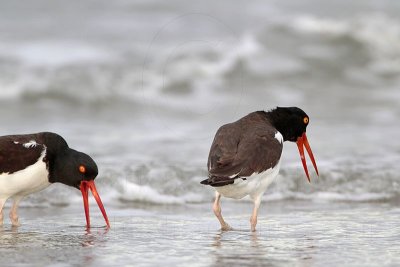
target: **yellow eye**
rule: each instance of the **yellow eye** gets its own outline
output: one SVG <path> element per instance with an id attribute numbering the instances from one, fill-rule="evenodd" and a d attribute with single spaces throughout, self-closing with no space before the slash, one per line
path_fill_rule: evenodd
<path id="1" fill-rule="evenodd" d="M 304 124 L 308 124 L 309 120 L 309 118 L 308 117 L 304 117 L 303 120 Z"/>
<path id="2" fill-rule="evenodd" d="M 81 165 L 79 167 L 79 172 L 83 174 L 87 171 L 86 170 L 85 166 Z"/>

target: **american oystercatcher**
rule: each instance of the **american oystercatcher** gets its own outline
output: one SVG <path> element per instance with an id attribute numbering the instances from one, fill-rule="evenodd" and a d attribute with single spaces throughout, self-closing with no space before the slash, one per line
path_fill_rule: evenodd
<path id="1" fill-rule="evenodd" d="M 62 137 L 54 133 L 46 132 L 22 135 L 12 135 L 0 137 L 0 225 L 3 225 L 3 214 L 2 210 L 5 203 L 8 198 L 13 198 L 13 205 L 10 212 L 10 218 L 13 226 L 19 226 L 17 211 L 20 201 L 29 194 L 43 190 L 51 184 L 58 182 L 80 189 L 83 197 L 84 207 L 86 217 L 87 227 L 90 228 L 90 223 L 88 199 L 88 189 L 90 189 L 103 215 L 107 225 L 109 227 L 109 221 L 103 205 L 95 186 L 94 180 L 99 172 L 96 164 L 91 157 L 81 152 L 71 149 Z"/>
<path id="2" fill-rule="evenodd" d="M 218 129 L 210 150 L 208 160 L 208 179 L 202 181 L 201 184 L 213 186 L 216 190 L 215 200 L 213 210 L 221 225 L 222 230 L 232 229 L 224 220 L 221 214 L 220 196 L 236 199 L 240 199 L 248 195 L 254 202 L 254 208 L 250 220 L 252 232 L 256 229 L 258 211 L 263 194 L 279 172 L 281 155 L 284 141 L 296 142 L 304 169 L 310 183 L 310 179 L 304 155 L 304 147 L 306 148 L 318 176 L 318 169 L 311 149 L 306 136 L 306 129 L 309 123 L 309 117 L 304 111 L 296 107 L 278 107 L 267 112 L 259 111 L 251 113 L 235 122 L 224 125 Z"/>

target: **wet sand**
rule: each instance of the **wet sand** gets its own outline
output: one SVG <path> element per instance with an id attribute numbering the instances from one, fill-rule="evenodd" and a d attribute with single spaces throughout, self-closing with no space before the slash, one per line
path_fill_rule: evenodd
<path id="1" fill-rule="evenodd" d="M 337 266 L 398 266 L 400 262 L 400 209 L 393 204 L 377 203 L 318 203 L 290 201 L 264 203 L 261 209 L 257 232 L 253 233 L 249 231 L 249 217 L 252 203 L 231 201 L 224 201 L 222 208 L 227 221 L 234 227 L 234 231 L 220 232 L 218 224 L 211 211 L 211 205 L 201 204 L 169 206 L 145 205 L 135 205 L 127 207 L 109 207 L 108 211 L 112 227 L 109 231 L 102 227 L 103 221 L 96 207 L 92 207 L 92 220 L 93 228 L 89 231 L 85 230 L 83 212 L 77 207 L 25 208 L 21 210 L 22 227 L 16 228 L 11 227 L 7 218 L 0 232 L 0 251 L 2 266 L 108 266 L 112 265 L 125 266 Z"/>

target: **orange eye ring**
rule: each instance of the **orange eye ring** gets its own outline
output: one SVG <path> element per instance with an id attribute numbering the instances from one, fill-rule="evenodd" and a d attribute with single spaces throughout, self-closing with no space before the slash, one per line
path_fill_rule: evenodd
<path id="1" fill-rule="evenodd" d="M 309 122 L 309 118 L 308 117 L 304 117 L 303 120 L 304 124 L 308 124 Z"/>
<path id="2" fill-rule="evenodd" d="M 81 165 L 79 167 L 79 172 L 83 174 L 87 171 L 86 170 L 85 166 Z"/>

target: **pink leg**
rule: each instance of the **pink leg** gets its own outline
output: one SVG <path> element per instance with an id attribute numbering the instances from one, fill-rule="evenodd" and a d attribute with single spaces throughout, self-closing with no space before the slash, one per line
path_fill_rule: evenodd
<path id="1" fill-rule="evenodd" d="M 213 205 L 213 209 L 214 213 L 218 219 L 221 225 L 221 230 L 225 231 L 233 229 L 224 221 L 224 220 L 222 216 L 220 202 L 221 194 L 217 192 L 216 191 L 215 200 Z"/>
<path id="2" fill-rule="evenodd" d="M 12 208 L 11 208 L 9 216 L 13 226 L 20 226 L 19 219 L 17 212 L 19 203 L 22 199 L 22 197 L 17 196 L 13 198 L 15 199 L 14 200 Z"/>
<path id="3" fill-rule="evenodd" d="M 6 199 L 0 199 L 0 226 L 4 225 L 3 224 L 3 207 L 6 201 Z"/>
<path id="4" fill-rule="evenodd" d="M 261 197 L 256 197 L 254 201 L 254 207 L 252 215 L 250 219 L 251 227 L 251 231 L 254 232 L 256 231 L 256 227 L 257 221 L 258 211 L 261 201 Z"/>

